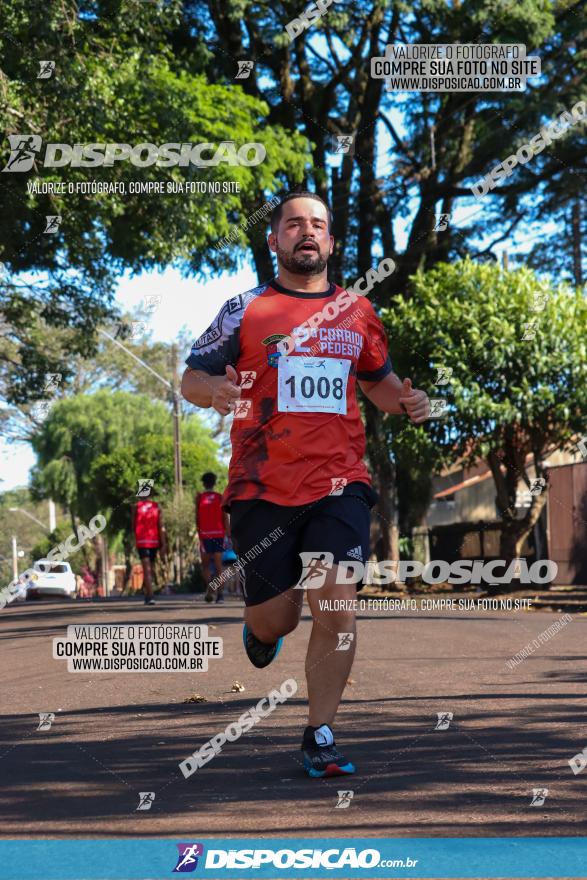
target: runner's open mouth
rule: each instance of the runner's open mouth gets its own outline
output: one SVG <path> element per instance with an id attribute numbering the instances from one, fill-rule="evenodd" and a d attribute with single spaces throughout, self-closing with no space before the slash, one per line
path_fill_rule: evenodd
<path id="1" fill-rule="evenodd" d="M 297 247 L 297 250 L 304 250 L 309 251 L 318 252 L 318 246 L 310 242 L 307 242 Z"/>

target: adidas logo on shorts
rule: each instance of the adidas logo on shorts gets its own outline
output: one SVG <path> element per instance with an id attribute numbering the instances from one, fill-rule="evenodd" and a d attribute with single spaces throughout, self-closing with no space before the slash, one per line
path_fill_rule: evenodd
<path id="1" fill-rule="evenodd" d="M 363 561 L 363 555 L 361 545 L 351 549 L 347 551 L 347 556 L 358 561 Z"/>

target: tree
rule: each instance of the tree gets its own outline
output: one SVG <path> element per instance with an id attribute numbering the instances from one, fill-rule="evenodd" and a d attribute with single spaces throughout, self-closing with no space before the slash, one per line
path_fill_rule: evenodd
<path id="1" fill-rule="evenodd" d="M 441 264 L 427 272 L 418 272 L 412 279 L 409 299 L 398 296 L 384 312 L 385 325 L 403 353 L 401 367 L 425 387 L 433 387 L 439 367 L 453 371 L 446 392 L 447 416 L 431 420 L 419 432 L 426 433 L 439 463 L 449 464 L 460 460 L 465 466 L 484 458 L 492 472 L 496 491 L 496 503 L 502 522 L 500 555 L 508 561 L 517 556 L 524 540 L 540 516 L 548 494 L 547 456 L 555 449 L 571 449 L 577 434 L 587 429 L 587 302 L 580 292 L 563 284 L 554 287 L 525 267 L 508 272 L 495 265 L 480 265 L 466 259 L 453 265 Z M 536 479 L 546 481 L 543 490 L 533 495 L 530 506 L 522 517 L 516 514 L 516 493 L 520 479 L 530 487 L 527 458 L 534 467 Z M 439 386 L 433 397 L 442 398 L 443 386 Z"/>
<path id="2" fill-rule="evenodd" d="M 237 267 L 239 258 L 237 252 L 213 247 L 230 230 L 235 214 L 261 206 L 286 168 L 289 175 L 300 178 L 306 158 L 306 139 L 277 125 L 265 125 L 266 105 L 237 86 L 208 82 L 203 75 L 189 72 L 174 58 L 169 37 L 179 20 L 181 4 L 176 0 L 163 4 L 137 3 L 130 13 L 124 4 L 107 1 L 49 4 L 36 0 L 12 0 L 4 5 L 0 48 L 3 60 L 0 75 L 0 121 L 7 135 L 41 137 L 44 146 L 49 143 L 96 144 L 234 143 L 238 146 L 260 142 L 267 153 L 261 164 L 175 167 L 133 165 L 130 161 L 113 161 L 94 170 L 86 167 L 46 168 L 37 156 L 32 172 L 3 173 L 0 201 L 3 224 L 0 239 L 0 263 L 5 271 L 0 281 L 0 305 L 5 315 L 0 330 L 0 390 L 9 401 L 18 403 L 41 398 L 46 372 L 62 372 L 66 384 L 72 378 L 71 355 L 96 352 L 96 328 L 114 312 L 112 294 L 116 276 L 125 268 L 137 270 L 176 263 L 187 272 L 200 272 L 206 264 L 216 270 Z M 168 192 L 167 187 L 190 181 L 231 186 L 220 198 Z M 74 189 L 95 177 L 100 181 L 126 185 L 126 191 L 92 195 Z M 128 185 L 133 181 L 163 181 L 165 193 L 133 194 Z M 74 192 L 31 192 L 26 185 L 33 182 L 72 184 Z M 40 60 L 54 59 L 56 72 L 49 78 L 36 78 Z M 60 216 L 62 221 L 54 234 L 44 234 L 46 216 Z M 0 159 L 5 170 L 11 155 L 8 139 L 0 145 Z"/>
<path id="3" fill-rule="evenodd" d="M 108 511 L 108 535 L 119 539 L 124 551 L 128 575 L 130 571 L 130 561 L 134 548 L 134 537 L 131 530 L 131 506 L 138 500 L 136 494 L 140 482 L 146 479 L 154 479 L 154 487 L 157 491 L 156 499 L 162 504 L 170 549 L 174 547 L 178 538 L 184 553 L 189 551 L 195 529 L 194 494 L 201 489 L 201 476 L 210 469 L 218 474 L 220 487 L 225 483 L 225 467 L 218 462 L 216 445 L 193 416 L 184 426 L 182 444 L 182 464 L 184 495 L 183 502 L 174 494 L 174 444 L 172 436 L 148 435 L 139 443 L 119 448 L 108 454 L 100 455 L 93 463 L 90 474 L 96 505 L 102 511 Z"/>
<path id="4" fill-rule="evenodd" d="M 138 479 L 146 477 L 154 479 L 158 487 L 170 488 L 173 483 L 173 467 L 169 457 L 172 446 L 172 421 L 170 412 L 164 404 L 128 393 L 103 390 L 91 395 L 81 395 L 56 402 L 38 433 L 32 438 L 32 446 L 38 457 L 38 463 L 32 474 L 31 491 L 35 498 L 51 498 L 64 505 L 69 512 L 72 530 L 76 531 L 78 519 L 87 524 L 98 513 L 113 518 L 113 527 L 105 533 L 115 538 L 124 526 L 129 505 L 136 497 Z M 197 416 L 186 417 L 181 431 L 188 450 L 187 473 L 191 480 L 201 462 L 214 462 L 216 446 Z M 101 481 L 97 488 L 93 466 L 102 456 L 113 456 L 117 452 L 118 459 L 102 461 Z M 128 449 L 129 445 L 140 449 L 135 455 Z M 148 468 L 149 473 L 140 472 L 142 467 Z"/>
<path id="5" fill-rule="evenodd" d="M 407 5 L 375 0 L 336 5 L 290 43 L 284 26 L 300 12 L 295 5 L 256 0 L 186 0 L 182 3 L 141 4 L 137 16 L 126 16 L 112 0 L 82 5 L 79 16 L 67 3 L 58 6 L 12 0 L 7 24 L 18 40 L 34 39 L 45 54 L 62 40 L 65 98 L 26 84 L 17 50 L 9 44 L 13 120 L 33 119 L 38 106 L 43 129 L 60 139 L 66 122 L 76 140 L 185 139 L 192 135 L 230 138 L 232 129 L 266 145 L 271 161 L 246 175 L 240 194 L 196 203 L 164 198 L 67 200 L 76 217 L 66 236 L 40 236 L 40 244 L 54 259 L 57 242 L 62 252 L 71 238 L 94 266 L 103 252 L 108 260 L 140 268 L 178 259 L 188 271 L 217 271 L 238 263 L 249 249 L 261 282 L 273 273 L 272 261 L 259 224 L 248 227 L 233 248 L 213 249 L 212 237 L 226 235 L 232 224 L 244 220 L 273 192 L 303 183 L 331 200 L 337 247 L 331 265 L 332 278 L 344 284 L 357 279 L 383 254 L 394 259 L 399 269 L 373 292 L 376 307 L 388 306 L 391 295 L 408 295 L 408 278 L 416 271 L 459 256 L 488 254 L 527 221 L 548 219 L 548 188 L 555 179 L 568 195 L 585 167 L 584 133 L 581 126 L 536 157 L 479 204 L 474 218 L 436 230 L 436 212 L 453 215 L 458 206 L 472 204 L 470 185 L 497 162 L 529 140 L 543 124 L 584 96 L 587 30 L 581 26 L 585 13 L 580 1 L 553 5 L 534 0 L 499 5 L 470 0 L 455 5 L 436 0 Z M 549 75 L 530 82 L 525 93 L 392 93 L 369 75 L 370 58 L 382 55 L 387 43 L 517 42 L 534 48 Z M 387 558 L 397 537 L 394 463 L 389 442 L 383 442 L 383 418 L 367 401 L 365 405 L 370 461 L 380 496 L 381 545 Z M 22 186 L 4 212 L 16 219 L 13 252 L 25 253 L 29 226 L 21 224 Z M 354 152 L 334 158 L 333 136 L 355 133 Z M 249 79 L 234 81 L 238 60 L 254 60 Z M 104 179 L 128 180 L 121 168 L 104 169 Z M 142 169 L 141 180 L 162 176 L 160 170 Z M 84 169 L 70 169 L 68 180 L 85 179 Z M 34 386 L 31 377 L 22 369 L 21 388 Z M 35 203 L 40 213 L 50 213 L 42 200 Z"/>
<path id="6" fill-rule="evenodd" d="M 103 335 L 98 336 L 95 350 L 92 354 L 76 355 L 72 350 L 68 355 L 68 369 L 71 375 L 69 382 L 62 374 L 63 362 L 58 360 L 55 383 L 47 382 L 43 395 L 43 403 L 50 405 L 58 400 L 81 394 L 90 394 L 100 390 L 113 388 L 144 396 L 151 400 L 168 402 L 170 398 L 170 388 L 154 377 L 144 364 L 168 382 L 172 380 L 171 345 L 165 342 L 156 342 L 152 340 L 148 322 L 150 315 L 140 308 L 132 314 L 122 314 L 118 320 L 106 323 L 104 329 L 125 348 L 124 349 Z M 0 411 L 0 419 L 5 437 L 11 442 L 29 442 L 42 424 L 46 414 L 37 400 L 10 405 L 6 404 Z M 176 344 L 179 352 L 188 351 L 193 338 L 185 327 L 178 335 Z M 64 357 L 65 345 L 63 338 L 56 347 L 60 357 Z M 135 357 L 144 362 L 139 364 Z"/>
<path id="7" fill-rule="evenodd" d="M 488 4 L 471 0 L 453 5 L 437 0 L 407 5 L 374 0 L 336 5 L 290 43 L 284 26 L 299 13 L 294 4 L 276 5 L 265 0 L 194 0 L 185 3 L 173 47 L 177 58 L 205 70 L 210 81 L 229 80 L 235 59 L 255 59 L 255 68 L 243 86 L 247 93 L 269 104 L 268 121 L 305 134 L 311 143 L 311 162 L 303 182 L 329 200 L 333 208 L 336 249 L 329 266 L 333 281 L 351 283 L 377 262 L 381 253 L 394 259 L 399 269 L 372 292 L 375 307 L 386 307 L 394 295 L 409 296 L 409 279 L 415 272 L 456 257 L 488 255 L 526 221 L 548 219 L 548 187 L 554 178 L 571 187 L 585 167 L 584 131 L 579 125 L 561 142 L 556 142 L 480 203 L 472 219 L 437 230 L 436 213 L 453 216 L 457 207 L 474 200 L 469 186 L 500 160 L 515 151 L 558 113 L 584 97 L 587 30 L 580 26 L 584 12 L 581 2 L 553 5 L 531 0 L 515 4 Z M 541 57 L 543 70 L 553 74 L 530 82 L 525 93 L 387 93 L 383 81 L 369 77 L 370 58 L 383 55 L 386 44 L 395 43 L 523 43 Z M 364 403 L 369 461 L 380 496 L 378 507 L 379 543 L 384 558 L 397 558 L 398 544 L 396 482 L 392 443 L 381 414 L 368 402 Z M 248 242 L 261 282 L 270 275 L 271 262 L 265 241 L 258 235 Z M 333 136 L 355 133 L 354 151 L 334 159 Z M 393 361 L 401 359 L 397 339 L 393 339 Z M 298 181 L 292 175 L 287 182 L 293 188 Z M 389 142 L 389 153 L 384 155 L 382 143 Z"/>

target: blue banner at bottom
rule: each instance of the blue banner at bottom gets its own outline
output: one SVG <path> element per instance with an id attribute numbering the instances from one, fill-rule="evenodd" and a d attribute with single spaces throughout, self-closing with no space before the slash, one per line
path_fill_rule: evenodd
<path id="1" fill-rule="evenodd" d="M 437 838 L 280 838 L 206 839 L 196 835 L 193 839 L 171 840 L 0 840 L 0 876 L 1 880 L 136 880 L 161 880 L 182 874 L 212 880 L 243 878 L 280 880 L 329 877 L 347 880 L 406 878 L 544 878 L 587 878 L 587 838 L 572 837 L 530 838 L 473 838 L 459 839 Z"/>

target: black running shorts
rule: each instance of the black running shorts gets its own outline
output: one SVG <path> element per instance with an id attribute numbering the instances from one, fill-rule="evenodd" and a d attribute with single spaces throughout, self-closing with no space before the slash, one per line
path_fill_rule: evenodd
<path id="1" fill-rule="evenodd" d="M 224 549 L 224 538 L 202 538 L 201 541 L 201 549 L 204 553 L 209 554 L 222 553 Z"/>
<path id="2" fill-rule="evenodd" d="M 332 565 L 345 561 L 366 562 L 369 555 L 370 533 L 370 510 L 378 499 L 377 493 L 365 483 L 353 482 L 346 486 L 341 495 L 329 495 L 315 502 L 295 507 L 279 505 L 261 500 L 234 501 L 231 505 L 230 517 L 233 546 L 239 558 L 236 564 L 240 568 L 246 605 L 258 605 L 297 585 L 302 575 L 306 578 L 305 585 L 310 586 L 312 559 L 306 558 L 306 568 L 302 564 L 300 553 L 316 554 L 318 560 L 324 553 L 333 555 Z"/>

